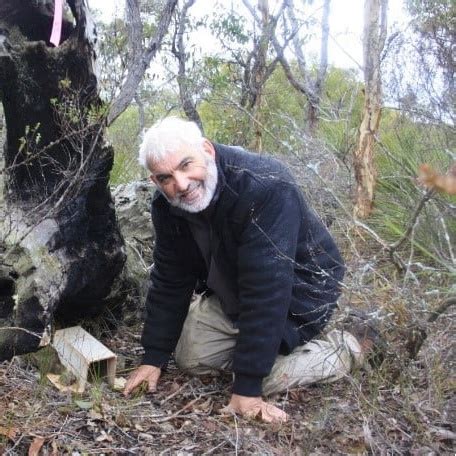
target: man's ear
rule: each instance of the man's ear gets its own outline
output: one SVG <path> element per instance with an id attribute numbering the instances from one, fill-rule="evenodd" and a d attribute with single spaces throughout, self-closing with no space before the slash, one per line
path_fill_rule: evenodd
<path id="1" fill-rule="evenodd" d="M 203 144 L 203 150 L 213 158 L 215 158 L 216 154 L 215 148 L 214 148 L 213 144 L 209 140 L 205 138 Z"/>
<path id="2" fill-rule="evenodd" d="M 149 177 L 150 181 L 156 185 L 158 186 L 158 182 L 154 175 L 152 174 L 150 174 Z"/>

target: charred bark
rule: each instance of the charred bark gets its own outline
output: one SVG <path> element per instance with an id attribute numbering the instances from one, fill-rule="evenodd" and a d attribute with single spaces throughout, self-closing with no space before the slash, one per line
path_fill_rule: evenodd
<path id="1" fill-rule="evenodd" d="M 67 0 L 76 21 L 76 27 L 69 21 L 64 22 L 61 46 L 54 48 L 49 43 L 53 1 L 4 0 L 0 8 L 0 96 L 3 104 L 6 128 L 6 138 L 4 146 L 4 201 L 1 207 L 0 230 L 0 359 L 35 350 L 49 343 L 55 321 L 63 322 L 99 313 L 106 304 L 112 285 L 122 268 L 125 260 L 123 241 L 118 228 L 108 182 L 113 160 L 113 150 L 103 140 L 106 110 L 98 96 L 96 75 L 93 69 L 93 47 L 95 35 L 85 0 Z"/>

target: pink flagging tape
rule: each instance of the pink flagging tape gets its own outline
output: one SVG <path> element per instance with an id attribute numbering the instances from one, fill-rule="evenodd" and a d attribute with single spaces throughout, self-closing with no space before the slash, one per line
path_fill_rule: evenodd
<path id="1" fill-rule="evenodd" d="M 55 0 L 54 11 L 54 16 L 51 36 L 49 41 L 57 47 L 60 43 L 62 27 L 63 11 L 63 0 Z"/>

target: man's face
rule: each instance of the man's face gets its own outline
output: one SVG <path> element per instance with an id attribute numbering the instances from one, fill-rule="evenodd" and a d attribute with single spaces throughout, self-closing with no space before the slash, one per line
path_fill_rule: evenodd
<path id="1" fill-rule="evenodd" d="M 206 140 L 201 150 L 180 150 L 167 155 L 163 160 L 148 164 L 151 171 L 151 179 L 158 187 L 172 205 L 180 208 L 186 211 L 195 213 L 204 210 L 209 204 L 215 192 L 217 181 L 217 170 L 215 162 L 215 151 L 212 144 Z"/>

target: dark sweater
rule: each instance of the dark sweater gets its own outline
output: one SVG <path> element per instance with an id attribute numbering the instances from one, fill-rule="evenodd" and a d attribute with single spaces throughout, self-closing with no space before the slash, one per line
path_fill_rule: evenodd
<path id="1" fill-rule="evenodd" d="M 220 297 L 224 312 L 237 323 L 239 330 L 233 361 L 234 378 L 233 393 L 249 396 L 260 396 L 262 379 L 269 374 L 278 353 L 286 354 L 319 334 L 327 322 L 336 304 L 344 271 L 342 259 L 329 233 L 315 214 L 306 204 L 301 193 L 289 171 L 278 161 L 268 156 L 249 153 L 239 148 L 215 144 L 219 182 L 216 197 L 208 212 L 207 222 L 211 233 L 210 252 L 218 274 L 223 275 L 224 285 L 230 292 Z M 158 191 L 152 202 L 152 217 L 156 232 L 156 241 L 150 288 L 147 299 L 147 315 L 142 340 L 145 351 L 143 363 L 160 366 L 167 362 L 178 341 L 197 281 L 211 282 L 211 273 L 192 234 L 187 214 L 169 204 Z"/>

